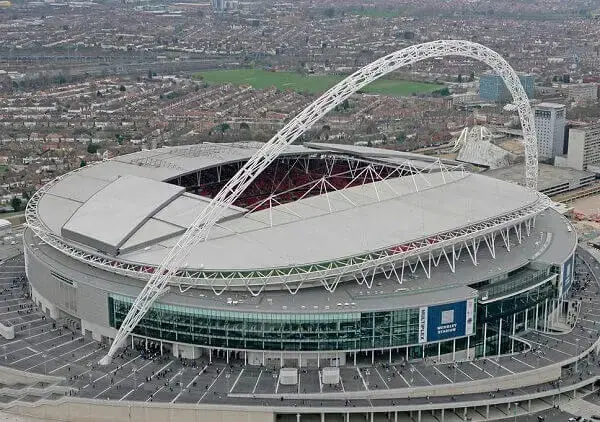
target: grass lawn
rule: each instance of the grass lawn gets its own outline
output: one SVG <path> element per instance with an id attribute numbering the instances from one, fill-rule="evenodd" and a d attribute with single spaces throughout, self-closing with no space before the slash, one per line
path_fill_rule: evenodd
<path id="1" fill-rule="evenodd" d="M 216 70 L 200 72 L 194 75 L 197 79 L 201 79 L 210 84 L 221 84 L 230 83 L 238 85 L 250 85 L 258 89 L 268 88 L 274 86 L 282 90 L 293 90 L 299 92 L 321 93 L 342 80 L 345 76 L 327 75 L 303 75 L 293 72 L 274 72 L 258 69 L 236 69 L 234 70 Z M 443 85 L 409 81 L 386 79 L 380 79 L 363 88 L 364 92 L 398 96 L 408 96 L 412 94 L 427 93 L 440 89 Z"/>

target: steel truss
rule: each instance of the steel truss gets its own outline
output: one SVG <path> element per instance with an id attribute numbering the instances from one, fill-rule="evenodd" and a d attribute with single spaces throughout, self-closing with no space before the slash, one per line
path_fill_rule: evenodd
<path id="1" fill-rule="evenodd" d="M 518 110 L 522 126 L 525 146 L 526 166 L 525 182 L 527 187 L 535 190 L 537 186 L 537 146 L 533 118 L 527 96 L 516 73 L 500 55 L 485 46 L 473 42 L 458 40 L 441 40 L 408 47 L 379 59 L 359 70 L 330 89 L 296 116 L 257 152 L 223 188 L 203 211 L 197 217 L 191 226 L 167 255 L 134 302 L 128 314 L 124 320 L 106 356 L 100 362 L 106 364 L 110 362 L 114 354 L 157 299 L 167 291 L 170 279 L 183 267 L 188 256 L 195 246 L 206 239 L 211 229 L 229 206 L 239 197 L 259 174 L 295 140 L 327 113 L 364 86 L 386 74 L 404 66 L 412 64 L 425 59 L 455 55 L 472 58 L 486 63 L 501 76 L 513 97 L 513 102 Z"/>
<path id="2" fill-rule="evenodd" d="M 382 199 L 380 193 L 383 193 L 384 186 L 395 197 L 401 196 L 388 181 L 392 178 L 406 176 L 411 176 L 413 183 L 411 192 L 417 192 L 423 189 L 416 180 L 423 181 L 427 187 L 432 187 L 431 182 L 427 179 L 427 174 L 434 173 L 440 173 L 444 184 L 460 179 L 468 174 L 463 165 L 451 166 L 445 164 L 438 158 L 425 167 L 418 168 L 409 160 L 405 160 L 397 165 L 393 165 L 355 157 L 342 155 L 320 155 L 320 159 L 325 159 L 325 174 L 321 177 L 281 192 L 273 193 L 263 200 L 256 203 L 248 211 L 253 212 L 265 208 L 271 210 L 273 206 L 277 206 L 300 219 L 303 217 L 285 206 L 285 200 L 278 199 L 299 191 L 303 193 L 295 200 L 300 200 L 316 194 L 325 196 L 329 207 L 329 213 L 334 211 L 329 200 L 329 193 L 337 191 L 343 200 L 355 208 L 356 204 L 343 193 L 344 189 L 358 185 L 370 185 L 379 203 Z M 338 161 L 344 161 L 349 170 L 334 172 L 334 166 Z M 329 181 L 334 178 L 341 178 L 347 181 L 341 189 L 335 186 Z M 308 173 L 310 157 L 306 156 L 301 163 Z M 379 188 L 376 182 L 382 182 Z M 269 224 L 273 225 L 272 217 Z"/>

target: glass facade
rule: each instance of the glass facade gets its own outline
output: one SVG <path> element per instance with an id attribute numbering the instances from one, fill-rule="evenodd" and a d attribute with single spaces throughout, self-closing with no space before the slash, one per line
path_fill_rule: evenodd
<path id="1" fill-rule="evenodd" d="M 296 314 L 245 312 L 234 310 L 214 310 L 156 303 L 135 328 L 133 334 L 169 341 L 193 344 L 218 348 L 228 348 L 256 350 L 323 351 L 378 349 L 418 344 L 419 308 L 377 312 L 351 312 Z M 111 327 L 119 328 L 131 306 L 132 298 L 113 295 L 109 297 L 109 317 Z"/>
<path id="2" fill-rule="evenodd" d="M 489 300 L 497 297 L 509 295 L 530 286 L 534 285 L 543 281 L 550 276 L 550 269 L 549 267 L 543 270 L 535 271 L 529 270 L 520 272 L 506 279 L 486 286 L 480 287 L 479 298 L 483 300 Z"/>
<path id="3" fill-rule="evenodd" d="M 484 304 L 480 303 L 478 307 L 476 330 L 476 356 L 487 356 L 515 352 L 521 347 L 521 342 L 513 342 L 510 337 L 514 333 L 518 333 L 528 329 L 543 329 L 545 317 L 551 311 L 552 301 L 557 298 L 557 288 L 554 283 L 548 282 L 525 292 L 503 299 Z"/>
<path id="4" fill-rule="evenodd" d="M 156 303 L 134 329 L 132 334 L 155 339 L 220 349 L 268 351 L 345 351 L 374 350 L 390 348 L 406 348 L 406 356 L 411 359 L 439 356 L 475 347 L 475 356 L 490 356 L 520 351 L 522 343 L 510 339 L 512 335 L 528 329 L 544 329 L 546 316 L 550 314 L 558 296 L 557 277 L 551 266 L 541 270 L 523 269 L 516 271 L 506 278 L 479 283 L 479 300 L 475 302 L 475 326 L 471 339 L 464 335 L 419 344 L 419 308 L 374 312 L 365 312 L 293 313 L 270 313 L 246 312 L 236 309 L 214 310 L 160 303 Z M 112 294 L 108 299 L 110 327 L 120 327 L 133 302 L 133 298 Z M 445 305 L 429 306 L 430 311 Z"/>

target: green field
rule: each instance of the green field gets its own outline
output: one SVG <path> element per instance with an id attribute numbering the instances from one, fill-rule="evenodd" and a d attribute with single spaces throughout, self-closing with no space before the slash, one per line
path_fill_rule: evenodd
<path id="1" fill-rule="evenodd" d="M 303 75 L 293 72 L 274 72 L 256 69 L 238 69 L 234 70 L 219 70 L 205 71 L 194 74 L 195 78 L 200 79 L 210 84 L 220 84 L 231 83 L 237 85 L 250 85 L 258 89 L 270 88 L 274 86 L 281 90 L 291 90 L 299 92 L 320 93 L 326 90 L 342 80 L 345 76 L 325 75 Z M 364 92 L 374 93 L 395 96 L 408 96 L 413 94 L 428 93 L 440 89 L 443 85 L 409 81 L 386 79 L 380 79 L 363 88 Z"/>

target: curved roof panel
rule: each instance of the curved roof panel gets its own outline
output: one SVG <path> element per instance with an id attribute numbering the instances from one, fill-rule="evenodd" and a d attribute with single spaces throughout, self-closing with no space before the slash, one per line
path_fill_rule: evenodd
<path id="1" fill-rule="evenodd" d="M 61 236 L 104 252 L 115 254 L 122 244 L 151 217 L 162 208 L 184 192 L 185 188 L 140 177 L 127 175 L 120 177 L 97 192 L 75 211 L 61 229 Z"/>

